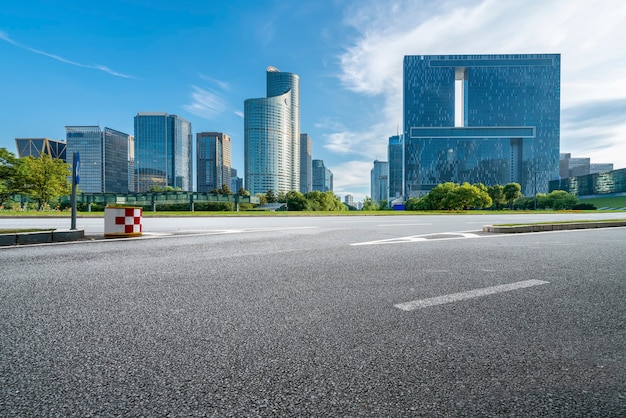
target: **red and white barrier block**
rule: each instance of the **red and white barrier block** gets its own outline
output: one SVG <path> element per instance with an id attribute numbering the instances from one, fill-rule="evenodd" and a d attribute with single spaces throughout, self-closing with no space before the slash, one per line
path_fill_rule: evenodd
<path id="1" fill-rule="evenodd" d="M 104 237 L 133 237 L 142 235 L 142 208 L 126 207 L 105 207 L 105 226 Z"/>

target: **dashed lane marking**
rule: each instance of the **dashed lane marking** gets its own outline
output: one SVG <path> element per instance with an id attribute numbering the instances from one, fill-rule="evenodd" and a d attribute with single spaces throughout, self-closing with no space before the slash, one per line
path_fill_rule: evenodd
<path id="1" fill-rule="evenodd" d="M 407 302 L 394 305 L 395 307 L 405 311 L 412 311 L 417 309 L 451 303 L 463 300 L 475 298 L 525 288 L 547 284 L 550 282 L 539 280 L 528 280 L 508 284 L 484 288 L 441 296 Z"/>

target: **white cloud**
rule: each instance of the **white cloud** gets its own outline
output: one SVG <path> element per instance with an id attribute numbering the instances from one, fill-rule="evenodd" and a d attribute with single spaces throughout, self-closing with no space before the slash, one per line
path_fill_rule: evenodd
<path id="1" fill-rule="evenodd" d="M 210 120 L 227 109 L 227 104 L 224 98 L 217 92 L 204 89 L 196 86 L 192 86 L 191 103 L 183 106 L 186 111 L 204 119 Z"/>
<path id="2" fill-rule="evenodd" d="M 115 71 L 111 69 L 106 66 L 98 64 L 92 65 L 84 64 L 66 59 L 60 56 L 43 51 L 35 49 L 26 45 L 21 44 L 13 40 L 4 32 L 0 32 L 0 39 L 1 39 L 19 48 L 27 50 L 31 52 L 51 58 L 60 62 L 78 67 L 90 69 L 95 69 L 109 74 L 117 77 L 124 78 L 135 78 L 135 77 Z"/>
<path id="3" fill-rule="evenodd" d="M 372 161 L 353 160 L 329 167 L 333 174 L 334 185 L 333 190 L 335 194 L 340 195 L 352 194 L 356 201 L 362 201 L 364 197 L 370 195 L 370 171 L 373 165 Z M 363 176 L 362 173 L 367 173 L 367 176 Z"/>
<path id="4" fill-rule="evenodd" d="M 361 2 L 346 10 L 345 24 L 357 31 L 358 35 L 339 58 L 341 83 L 348 90 L 380 101 L 382 107 L 378 121 L 373 119 L 369 126 L 353 129 L 344 127 L 326 135 L 326 148 L 337 152 L 360 155 L 372 149 L 371 139 L 389 137 L 389 126 L 402 119 L 402 60 L 404 55 L 518 53 L 561 53 L 561 100 L 563 109 L 591 102 L 626 98 L 626 58 L 622 44 L 626 36 L 626 2 L 619 0 L 592 2 L 585 0 L 554 0 L 547 2 L 528 0 L 421 1 L 397 0 L 392 2 Z M 563 122 L 561 132 L 562 152 L 569 152 L 578 157 L 591 156 L 593 162 L 614 162 L 616 168 L 626 167 L 626 153 L 622 144 L 626 138 L 626 121 L 617 119 L 612 127 L 594 126 L 592 120 L 582 129 Z M 602 146 L 598 149 L 589 143 L 598 135 Z M 369 174 L 368 170 L 361 173 L 361 184 Z"/>

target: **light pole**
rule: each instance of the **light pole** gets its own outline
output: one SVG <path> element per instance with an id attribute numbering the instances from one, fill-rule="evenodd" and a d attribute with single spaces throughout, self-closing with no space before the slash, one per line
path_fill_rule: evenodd
<path id="1" fill-rule="evenodd" d="M 535 170 L 534 175 L 534 209 L 536 212 L 537 206 L 537 174 L 538 174 Z"/>

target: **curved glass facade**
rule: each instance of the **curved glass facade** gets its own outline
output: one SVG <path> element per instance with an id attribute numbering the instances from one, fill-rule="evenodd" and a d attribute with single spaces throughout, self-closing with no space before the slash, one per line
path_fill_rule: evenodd
<path id="1" fill-rule="evenodd" d="M 438 184 L 449 181 L 459 183 L 466 182 L 490 185 L 517 182 L 521 184 L 523 193 L 547 192 L 548 181 L 559 178 L 560 103 L 560 54 L 555 54 L 404 56 L 404 123 L 405 157 L 405 197 L 422 196 Z"/>
<path id="2" fill-rule="evenodd" d="M 276 192 L 286 192 L 292 190 L 299 190 L 300 178 L 300 129 L 299 106 L 299 77 L 295 74 L 281 72 L 274 67 L 267 67 L 267 98 L 249 99 L 244 102 L 244 142 L 245 164 L 245 186 L 251 194 L 264 193 L 271 189 Z"/>

